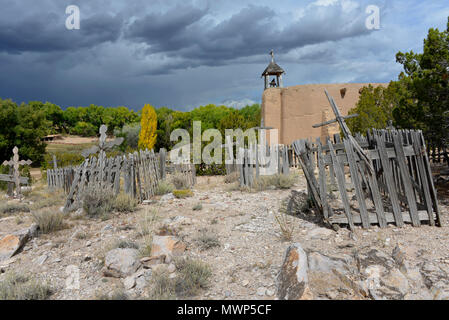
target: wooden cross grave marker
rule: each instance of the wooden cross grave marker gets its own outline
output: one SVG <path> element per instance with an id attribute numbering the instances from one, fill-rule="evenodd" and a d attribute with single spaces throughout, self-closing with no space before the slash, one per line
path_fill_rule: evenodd
<path id="1" fill-rule="evenodd" d="M 56 155 L 53 155 L 52 159 L 54 159 L 48 162 L 51 164 L 53 164 L 53 168 L 56 169 L 58 168 L 57 163 L 61 161 L 59 160 L 57 160 Z"/>
<path id="2" fill-rule="evenodd" d="M 313 125 L 313 128 L 317 128 L 328 125 L 338 122 L 339 125 L 343 133 L 345 139 L 349 140 L 350 144 L 354 147 L 356 153 L 359 157 L 365 164 L 369 174 L 374 174 L 374 169 L 370 159 L 360 146 L 353 136 L 350 130 L 345 121 L 345 120 L 359 116 L 358 114 L 355 114 L 347 116 L 342 116 L 340 111 L 332 96 L 328 92 L 325 88 L 325 93 L 331 106 L 336 118 L 332 120 L 319 124 Z"/>
<path id="3" fill-rule="evenodd" d="M 107 130 L 107 126 L 105 125 L 101 125 L 99 132 L 100 133 L 99 144 L 98 146 L 94 146 L 88 149 L 83 150 L 81 154 L 85 158 L 86 158 L 93 154 L 100 152 L 100 158 L 104 158 L 105 156 L 105 152 L 110 149 L 123 143 L 124 139 L 125 138 L 121 137 L 117 138 L 112 141 L 108 142 L 106 142 L 107 135 L 106 134 Z"/>
<path id="4" fill-rule="evenodd" d="M 16 196 L 20 198 L 21 192 L 20 185 L 23 184 L 27 184 L 29 179 L 25 177 L 21 177 L 20 174 L 19 167 L 22 165 L 31 165 L 33 161 L 29 160 L 19 160 L 18 148 L 15 146 L 13 149 L 13 156 L 12 160 L 8 161 L 6 159 L 3 163 L 4 166 L 8 166 L 13 167 L 14 171 L 12 175 L 0 175 L 0 180 L 6 181 L 9 182 L 14 182 L 16 189 Z"/>

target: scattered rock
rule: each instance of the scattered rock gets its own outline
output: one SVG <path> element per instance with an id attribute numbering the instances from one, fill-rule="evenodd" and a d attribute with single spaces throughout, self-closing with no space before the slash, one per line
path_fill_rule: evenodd
<path id="1" fill-rule="evenodd" d="M 145 268 L 149 268 L 154 265 L 159 264 L 164 264 L 166 259 L 166 255 L 164 254 L 162 254 L 160 255 L 148 257 L 141 258 L 140 261 L 144 266 Z"/>
<path id="2" fill-rule="evenodd" d="M 174 197 L 173 193 L 168 193 L 170 194 L 166 194 L 161 197 L 160 201 L 163 202 L 175 199 L 175 195 Z"/>
<path id="3" fill-rule="evenodd" d="M 267 289 L 265 293 L 266 295 L 266 296 L 270 297 L 274 296 L 275 293 L 274 290 Z"/>
<path id="4" fill-rule="evenodd" d="M 134 275 L 132 275 L 127 277 L 126 277 L 123 282 L 125 289 L 128 290 L 132 289 L 136 284 L 136 279 Z"/>
<path id="5" fill-rule="evenodd" d="M 311 230 L 306 234 L 313 240 L 319 239 L 323 240 L 326 240 L 330 238 L 334 233 L 334 231 L 329 229 L 323 228 L 316 228 Z"/>
<path id="6" fill-rule="evenodd" d="M 257 290 L 257 295 L 260 296 L 264 296 L 266 292 L 266 288 L 264 287 L 259 287 Z"/>
<path id="7" fill-rule="evenodd" d="M 295 243 L 288 248 L 284 256 L 282 267 L 276 279 L 276 283 L 277 297 L 282 300 L 298 300 L 302 298 L 308 285 L 308 264 L 307 255 L 299 243 Z"/>
<path id="8" fill-rule="evenodd" d="M 47 260 L 48 256 L 45 254 L 43 255 L 42 255 L 36 259 L 36 263 L 39 265 L 41 265 Z"/>
<path id="9" fill-rule="evenodd" d="M 169 264 L 167 269 L 169 273 L 172 273 L 176 271 L 176 267 L 175 264 L 171 263 L 172 264 Z"/>
<path id="10" fill-rule="evenodd" d="M 161 254 L 170 255 L 174 256 L 182 254 L 186 249 L 186 245 L 177 238 L 173 236 L 153 236 L 152 245 L 152 251 L 151 249 L 152 254 L 156 256 Z"/>
<path id="11" fill-rule="evenodd" d="M 30 228 L 24 229 L 9 235 L 4 236 L 0 241 L 0 262 L 8 259 L 15 255 L 25 244 L 29 240 L 37 235 L 38 225 L 33 223 Z"/>
<path id="12" fill-rule="evenodd" d="M 103 233 L 105 231 L 109 231 L 113 229 L 112 225 L 108 224 L 106 226 L 102 228 Z"/>
<path id="13" fill-rule="evenodd" d="M 249 281 L 247 280 L 243 280 L 242 282 L 242 286 L 245 287 L 249 284 Z"/>
<path id="14" fill-rule="evenodd" d="M 105 276 L 120 278 L 128 276 L 132 274 L 137 270 L 140 265 L 140 261 L 138 259 L 138 250 L 129 248 L 118 248 L 110 251 L 106 254 L 105 261 L 105 268 L 103 271 Z"/>

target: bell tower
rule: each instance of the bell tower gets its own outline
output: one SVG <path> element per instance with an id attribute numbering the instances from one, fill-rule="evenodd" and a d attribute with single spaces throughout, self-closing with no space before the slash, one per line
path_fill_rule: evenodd
<path id="1" fill-rule="evenodd" d="M 271 61 L 265 70 L 262 74 L 262 76 L 264 79 L 264 90 L 271 87 L 278 87 L 282 88 L 283 84 L 282 77 L 285 72 L 278 64 L 276 64 L 274 57 L 274 52 L 272 49 L 270 52 L 271 57 Z M 271 77 L 271 82 L 270 80 Z"/>

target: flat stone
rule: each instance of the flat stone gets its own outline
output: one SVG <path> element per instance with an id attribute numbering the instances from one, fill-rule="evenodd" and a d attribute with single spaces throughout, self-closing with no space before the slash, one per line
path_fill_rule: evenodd
<path id="1" fill-rule="evenodd" d="M 281 300 L 298 300 L 302 298 L 308 286 L 308 260 L 305 252 L 299 243 L 295 243 L 288 248 L 284 256 L 282 267 L 276 279 L 277 298 Z"/>
<path id="2" fill-rule="evenodd" d="M 140 265 L 140 261 L 138 259 L 138 250 L 129 248 L 117 248 L 110 251 L 106 254 L 105 261 L 105 268 L 103 271 L 106 276 L 116 277 L 119 278 L 128 276 L 136 272 Z"/>
<path id="3" fill-rule="evenodd" d="M 37 224 L 33 224 L 30 228 L 24 229 L 9 235 L 4 236 L 0 241 L 0 262 L 10 259 L 13 256 L 24 246 L 27 241 L 36 236 L 38 228 Z"/>

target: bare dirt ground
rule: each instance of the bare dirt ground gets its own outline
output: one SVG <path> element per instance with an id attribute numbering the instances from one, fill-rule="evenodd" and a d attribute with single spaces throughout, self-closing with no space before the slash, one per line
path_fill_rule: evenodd
<path id="1" fill-rule="evenodd" d="M 69 144 L 73 145 L 84 144 L 90 143 L 97 142 L 98 138 L 94 137 L 85 137 L 69 135 L 70 136 L 62 136 L 61 139 L 53 140 L 55 141 L 48 142 L 48 144 Z"/>
<path id="2" fill-rule="evenodd" d="M 49 299 L 95 299 L 100 295 L 123 289 L 123 280 L 103 276 L 104 256 L 114 242 L 122 239 L 142 245 L 144 240 L 138 233 L 139 218 L 149 213 L 158 215 L 157 222 L 154 227 L 155 232 L 167 230 L 176 235 L 188 246 L 184 255 L 206 262 L 212 268 L 212 278 L 208 287 L 192 299 L 275 299 L 276 277 L 281 267 L 286 249 L 292 243 L 299 243 L 308 252 L 318 252 L 323 255 L 334 257 L 353 256 L 358 253 L 363 254 L 373 249 L 390 258 L 395 247 L 400 244 L 411 267 L 432 264 L 447 275 L 449 271 L 449 227 L 447 219 L 449 201 L 440 198 L 440 208 L 443 215 L 443 227 L 424 226 L 417 228 L 408 225 L 402 229 L 392 225 L 385 229 L 373 228 L 369 230 L 359 228 L 353 233 L 343 227 L 336 232 L 301 218 L 288 216 L 288 220 L 294 228 L 293 239 L 284 241 L 274 216 L 279 210 L 282 200 L 290 196 L 291 190 L 271 190 L 254 193 L 231 190 L 221 177 L 198 177 L 198 184 L 193 188 L 194 196 L 186 199 L 165 199 L 158 196 L 150 205 L 140 205 L 137 212 L 125 214 L 114 214 L 107 220 L 80 218 L 73 215 L 67 218 L 68 228 L 48 235 L 41 235 L 27 243 L 22 250 L 3 266 L 0 281 L 7 272 L 26 273 L 50 283 L 55 292 Z M 341 283 L 335 288 L 331 285 L 312 277 L 310 286 L 313 299 L 369 299 Z M 32 212 L 5 216 L 0 219 L 0 239 L 5 235 L 32 225 Z M 408 298 L 446 298 L 440 294 L 449 288 L 449 280 L 441 276 L 442 283 L 438 288 L 438 292 L 432 289 L 436 283 L 426 284 L 431 296 L 421 295 L 421 289 Z M 209 249 L 203 249 L 197 240 L 204 229 L 216 235 L 220 245 Z M 79 289 L 68 288 L 67 283 L 74 266 L 79 270 Z M 301 174 L 294 189 L 306 191 L 305 180 Z M 127 292 L 132 299 L 144 298 L 144 293 L 132 289 Z M 199 203 L 203 204 L 201 210 L 192 210 Z M 57 211 L 62 203 L 51 208 Z"/>

